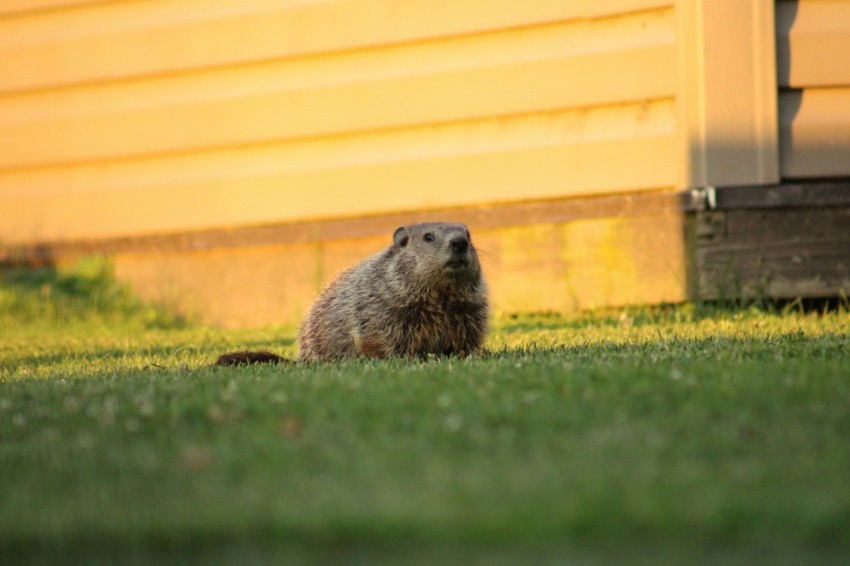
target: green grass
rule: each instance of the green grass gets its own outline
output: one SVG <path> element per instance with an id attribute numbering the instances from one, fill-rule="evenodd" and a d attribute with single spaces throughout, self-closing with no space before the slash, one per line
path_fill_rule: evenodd
<path id="1" fill-rule="evenodd" d="M 38 284 L 15 272 L 0 289 L 0 449 L 0 563 L 186 563 L 374 563 L 591 564 L 626 563 L 845 564 L 850 548 L 850 316 L 844 307 L 828 313 L 750 309 L 722 310 L 693 306 L 628 310 L 577 317 L 531 316 L 498 319 L 488 345 L 490 353 L 476 358 L 233 368 L 210 367 L 217 353 L 234 348 L 266 348 L 293 354 L 294 328 L 234 332 L 198 327 L 138 302 L 96 270 L 89 288 L 68 288 L 67 278 L 82 277 L 78 268 L 64 274 L 45 269 Z"/>

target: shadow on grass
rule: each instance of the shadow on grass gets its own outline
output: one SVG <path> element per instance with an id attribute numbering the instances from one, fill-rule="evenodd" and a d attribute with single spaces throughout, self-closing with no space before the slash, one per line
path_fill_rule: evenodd
<path id="1" fill-rule="evenodd" d="M 111 259 L 101 256 L 89 256 L 68 267 L 59 267 L 49 262 L 36 267 L 0 267 L 0 295 L 4 308 L 0 320 L 7 324 L 62 323 L 70 321 L 94 319 L 142 321 L 145 328 L 179 328 L 187 326 L 191 322 L 184 316 L 158 305 L 145 304 L 133 294 L 127 286 L 117 282 L 113 276 L 114 268 Z"/>
<path id="2" fill-rule="evenodd" d="M 295 340 L 291 337 L 277 340 L 271 346 L 267 340 L 255 340 L 241 341 L 234 345 L 223 344 L 212 349 L 209 345 L 197 346 L 198 338 L 188 338 L 184 344 L 173 343 L 165 345 L 135 345 L 100 347 L 90 346 L 70 352 L 39 351 L 8 359 L 0 364 L 13 374 L 25 368 L 32 369 L 56 367 L 57 371 L 70 362 L 74 364 L 82 362 L 119 362 L 123 360 L 136 359 L 143 362 L 141 369 L 159 370 L 195 369 L 214 365 L 218 356 L 223 353 L 250 350 L 267 350 L 272 349 L 283 352 L 294 344 Z M 208 360 L 199 366 L 195 360 L 200 357 Z"/>
<path id="3" fill-rule="evenodd" d="M 805 564 L 842 565 L 846 563 L 846 545 L 795 545 L 773 540 L 746 544 L 722 543 L 704 540 L 666 539 L 643 535 L 619 536 L 611 540 L 583 541 L 567 534 L 549 539 L 514 537 L 482 537 L 477 540 L 460 540 L 451 536 L 437 536 L 419 531 L 399 532 L 398 527 L 381 530 L 384 525 L 349 525 L 350 534 L 313 532 L 300 529 L 261 528 L 245 532 L 216 531 L 170 533 L 152 537 L 87 535 L 61 541 L 14 539 L 0 546 L 3 555 L 17 564 L 41 563 L 164 564 L 209 563 L 213 564 L 260 563 L 297 564 L 342 564 L 481 565 L 496 566 L 526 563 L 591 565 L 614 564 L 638 564 L 643 565 L 676 564 L 712 565 L 717 564 Z"/>

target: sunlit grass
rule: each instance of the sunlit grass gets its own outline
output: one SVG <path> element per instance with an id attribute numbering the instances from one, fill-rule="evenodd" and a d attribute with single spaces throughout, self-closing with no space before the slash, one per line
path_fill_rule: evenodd
<path id="1" fill-rule="evenodd" d="M 15 297 L 0 332 L 0 553 L 3 562 L 219 562 L 594 563 L 840 563 L 850 548 L 850 318 L 841 306 L 827 313 L 806 313 L 794 308 L 724 310 L 702 305 L 628 309 L 590 315 L 505 317 L 495 321 L 486 353 L 475 358 L 227 368 L 211 367 L 217 354 L 232 349 L 265 348 L 290 355 L 295 351 L 293 328 L 229 331 L 200 327 L 136 301 L 101 272 L 93 291 L 55 291 L 63 285 L 49 278 L 51 292 L 19 280 L 0 289 L 0 297 Z"/>

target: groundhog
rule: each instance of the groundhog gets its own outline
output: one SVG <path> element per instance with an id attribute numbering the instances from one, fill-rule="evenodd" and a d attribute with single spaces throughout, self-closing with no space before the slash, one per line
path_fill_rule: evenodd
<path id="1" fill-rule="evenodd" d="M 351 267 L 324 289 L 313 304 L 299 331 L 299 361 L 331 361 L 351 358 L 426 357 L 430 355 L 451 355 L 466 356 L 480 350 L 487 330 L 489 309 L 486 286 L 476 251 L 466 225 L 440 222 L 401 226 L 394 232 L 391 246 Z M 290 361 L 268 352 L 243 352 L 222 355 L 218 360 L 218 365 Z"/>

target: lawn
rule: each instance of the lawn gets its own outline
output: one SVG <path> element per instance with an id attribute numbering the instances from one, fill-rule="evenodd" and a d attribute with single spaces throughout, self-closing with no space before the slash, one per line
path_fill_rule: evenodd
<path id="1" fill-rule="evenodd" d="M 138 302 L 91 265 L 71 274 L 6 272 L 0 291 L 0 563 L 203 563 L 631 564 L 845 564 L 850 553 L 850 319 L 846 304 L 825 312 L 804 312 L 798 308 L 720 308 L 696 305 L 567 316 L 497 316 L 485 355 L 470 358 L 231 368 L 211 367 L 217 353 L 236 348 L 263 348 L 294 354 L 294 328 L 228 332 L 193 324 Z"/>

